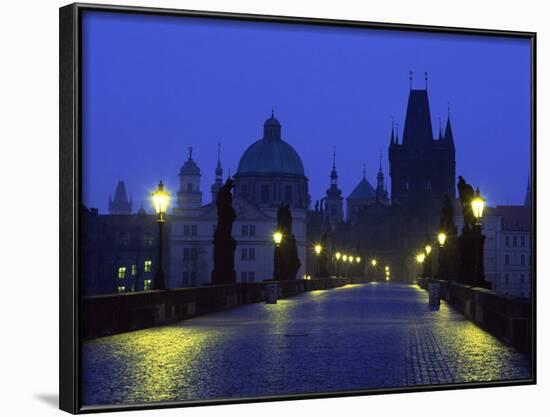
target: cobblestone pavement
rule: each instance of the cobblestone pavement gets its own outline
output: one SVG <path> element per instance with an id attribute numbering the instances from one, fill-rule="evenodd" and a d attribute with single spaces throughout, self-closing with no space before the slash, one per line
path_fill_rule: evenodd
<path id="1" fill-rule="evenodd" d="M 277 305 L 252 304 L 189 320 L 173 325 L 96 339 L 84 344 L 82 352 L 83 378 L 83 401 L 84 405 L 221 398 L 332 391 L 428 384 L 519 379 L 530 377 L 530 363 L 526 358 L 479 328 L 444 303 L 437 310 L 428 306 L 426 292 L 413 286 L 393 284 L 364 284 L 308 293 L 281 301 Z"/>

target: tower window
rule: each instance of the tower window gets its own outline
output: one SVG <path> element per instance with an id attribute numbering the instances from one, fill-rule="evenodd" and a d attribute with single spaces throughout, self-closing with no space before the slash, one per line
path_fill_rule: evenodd
<path id="1" fill-rule="evenodd" d="M 151 281 L 150 279 L 146 279 L 145 281 L 144 279 L 144 291 L 152 290 L 151 289 Z"/>
<path id="2" fill-rule="evenodd" d="M 137 266 L 136 264 L 132 264 L 131 269 L 131 275 L 133 276 L 137 275 Z"/>

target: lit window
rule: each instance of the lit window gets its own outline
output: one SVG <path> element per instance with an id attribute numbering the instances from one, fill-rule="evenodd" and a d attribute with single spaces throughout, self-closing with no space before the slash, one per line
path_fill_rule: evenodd
<path id="1" fill-rule="evenodd" d="M 151 281 L 150 279 L 146 279 L 145 281 L 144 279 L 144 291 L 152 290 L 151 289 Z"/>
<path id="2" fill-rule="evenodd" d="M 131 275 L 134 276 L 137 274 L 137 266 L 136 264 L 132 264 L 131 269 Z"/>
<path id="3" fill-rule="evenodd" d="M 152 261 L 150 260 L 145 260 L 144 263 L 144 272 L 151 272 L 152 268 Z"/>
<path id="4" fill-rule="evenodd" d="M 117 289 L 118 293 L 124 293 L 125 291 L 125 286 L 118 286 Z"/>
<path id="5" fill-rule="evenodd" d="M 123 279 L 126 278 L 126 267 L 123 266 L 118 268 L 118 277 L 119 279 Z"/>

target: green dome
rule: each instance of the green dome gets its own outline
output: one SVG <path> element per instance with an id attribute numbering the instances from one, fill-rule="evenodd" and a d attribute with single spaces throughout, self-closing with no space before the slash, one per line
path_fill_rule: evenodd
<path id="1" fill-rule="evenodd" d="M 272 116 L 264 124 L 264 135 L 263 139 L 257 141 L 247 148 L 240 160 L 237 171 L 237 176 L 242 175 L 273 175 L 294 176 L 305 177 L 304 168 L 301 158 L 291 145 L 281 139 L 280 133 L 281 129 L 280 122 Z"/>

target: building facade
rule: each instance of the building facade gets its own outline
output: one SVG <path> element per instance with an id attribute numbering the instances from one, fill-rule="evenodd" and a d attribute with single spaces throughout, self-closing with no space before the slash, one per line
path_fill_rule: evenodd
<path id="1" fill-rule="evenodd" d="M 278 207 L 283 203 L 289 204 L 293 217 L 293 232 L 297 241 L 298 251 L 302 266 L 297 276 L 302 276 L 306 263 L 306 216 L 309 203 L 308 182 L 301 159 L 292 146 L 281 138 L 281 123 L 273 115 L 264 122 L 263 136 L 247 148 L 241 157 L 234 177 L 235 185 L 233 203 L 236 214 L 236 219 L 233 226 L 233 236 L 237 243 L 235 262 L 237 281 L 256 282 L 272 278 L 274 247 L 272 237 L 276 228 Z M 223 183 L 220 157 L 218 149 L 218 161 L 215 173 L 215 183 L 211 186 L 212 200 L 203 205 L 200 179 L 201 173 L 190 152 L 187 160 L 180 170 L 180 186 L 177 204 L 171 216 L 170 253 L 170 263 L 167 286 L 174 288 L 210 284 L 213 267 L 213 236 L 217 221 L 215 198 Z"/>

